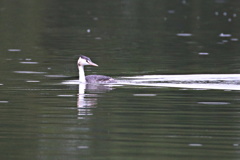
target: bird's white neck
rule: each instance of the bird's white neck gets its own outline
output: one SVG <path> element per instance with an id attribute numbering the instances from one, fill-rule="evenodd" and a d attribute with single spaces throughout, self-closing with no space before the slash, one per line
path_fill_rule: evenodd
<path id="1" fill-rule="evenodd" d="M 82 83 L 86 83 L 85 75 L 84 68 L 84 67 L 80 65 L 79 67 L 78 65 L 79 73 L 79 82 Z"/>

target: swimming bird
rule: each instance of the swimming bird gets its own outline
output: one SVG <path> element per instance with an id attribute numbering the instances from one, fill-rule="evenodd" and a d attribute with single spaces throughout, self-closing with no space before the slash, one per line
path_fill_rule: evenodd
<path id="1" fill-rule="evenodd" d="M 85 77 L 84 66 L 87 65 L 95 66 L 97 67 L 98 65 L 96 63 L 92 62 L 90 58 L 86 56 L 82 55 L 81 54 L 77 62 L 78 67 L 79 71 L 79 82 L 82 83 L 114 83 L 115 81 L 112 77 L 101 75 L 89 75 Z"/>

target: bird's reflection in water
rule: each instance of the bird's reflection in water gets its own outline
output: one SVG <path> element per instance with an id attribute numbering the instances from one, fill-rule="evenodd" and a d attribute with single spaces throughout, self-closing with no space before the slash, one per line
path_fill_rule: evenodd
<path id="1" fill-rule="evenodd" d="M 97 107 L 97 100 L 100 93 L 104 93 L 113 89 L 111 87 L 99 84 L 88 84 L 80 83 L 79 86 L 79 91 L 77 104 L 78 110 L 78 118 L 80 119 L 84 119 L 88 117 L 89 116 L 93 115 L 92 110 L 92 109 Z M 87 91 L 87 95 L 86 93 Z"/>

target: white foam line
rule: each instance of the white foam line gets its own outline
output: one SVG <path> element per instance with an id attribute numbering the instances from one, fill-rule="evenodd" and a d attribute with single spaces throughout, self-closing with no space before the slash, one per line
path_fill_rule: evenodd
<path id="1" fill-rule="evenodd" d="M 116 84 L 113 85 L 126 85 L 145 86 L 154 87 L 171 87 L 180 88 L 201 89 L 207 89 L 228 90 L 240 90 L 240 85 L 238 85 L 240 82 L 240 74 L 192 74 L 188 75 L 148 75 L 129 77 L 121 77 L 120 76 L 121 80 L 118 80 Z M 79 80 L 70 80 L 72 81 L 67 81 L 61 83 L 63 84 L 79 84 Z"/>
<path id="2" fill-rule="evenodd" d="M 224 84 L 182 84 L 166 83 L 134 83 L 136 84 L 132 83 L 127 84 L 130 85 L 135 85 L 142 86 L 159 87 L 168 87 L 179 88 L 183 88 L 200 89 L 209 89 L 226 90 L 240 90 L 240 85 Z"/>
<path id="3" fill-rule="evenodd" d="M 121 78 L 134 79 L 141 79 L 146 80 L 148 79 L 160 81 L 161 80 L 172 81 L 170 80 L 185 81 L 202 80 L 240 80 L 240 74 L 192 74 L 188 75 L 145 75 L 141 76 L 127 77 L 123 77 Z"/>

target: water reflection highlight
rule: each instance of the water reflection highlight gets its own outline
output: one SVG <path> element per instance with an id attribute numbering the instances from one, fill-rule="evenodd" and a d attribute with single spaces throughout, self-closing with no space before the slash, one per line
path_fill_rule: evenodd
<path id="1" fill-rule="evenodd" d="M 113 89 L 113 88 L 99 84 L 91 84 L 79 83 L 79 90 L 77 103 L 78 113 L 78 118 L 80 119 L 84 119 L 85 117 L 86 116 L 93 115 L 92 110 L 92 109 L 97 107 L 97 99 L 98 95 L 97 93 L 104 93 Z M 97 94 L 88 94 L 84 93 L 87 91 L 92 93 L 96 93 Z"/>

